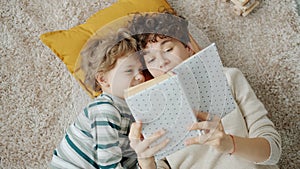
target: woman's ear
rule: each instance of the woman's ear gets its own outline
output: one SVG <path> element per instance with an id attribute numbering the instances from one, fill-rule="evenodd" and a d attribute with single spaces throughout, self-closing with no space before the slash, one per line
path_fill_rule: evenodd
<path id="1" fill-rule="evenodd" d="M 101 72 L 99 72 L 95 75 L 97 76 L 95 77 L 97 81 L 101 86 L 102 87 L 109 87 L 110 85 L 108 82 L 107 77 L 106 79 L 105 73 Z"/>
<path id="2" fill-rule="evenodd" d="M 195 51 L 191 43 L 189 42 L 186 47 L 187 51 L 188 51 L 189 55 L 190 56 L 194 55 L 197 51 Z"/>
<path id="3" fill-rule="evenodd" d="M 189 34 L 190 42 L 188 44 L 189 47 L 196 53 L 200 51 L 201 49 L 201 48 L 192 36 Z"/>

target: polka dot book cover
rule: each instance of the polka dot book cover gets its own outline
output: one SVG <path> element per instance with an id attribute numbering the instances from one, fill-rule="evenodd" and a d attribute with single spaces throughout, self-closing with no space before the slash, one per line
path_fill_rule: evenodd
<path id="1" fill-rule="evenodd" d="M 142 133 L 145 138 L 149 137 L 155 132 L 161 129 L 166 130 L 166 134 L 151 145 L 155 145 L 167 138 L 170 139 L 169 144 L 155 155 L 155 159 L 160 159 L 181 149 L 185 146 L 184 142 L 187 138 L 194 137 L 202 133 L 195 131 L 189 131 L 188 127 L 197 121 L 195 114 L 197 112 L 208 112 L 210 118 L 216 115 L 222 117 L 234 110 L 236 106 L 233 97 L 223 70 L 223 67 L 215 42 L 207 47 L 179 64 L 169 72 L 163 75 L 131 88 L 125 91 L 125 99 L 135 119 L 143 123 Z"/>

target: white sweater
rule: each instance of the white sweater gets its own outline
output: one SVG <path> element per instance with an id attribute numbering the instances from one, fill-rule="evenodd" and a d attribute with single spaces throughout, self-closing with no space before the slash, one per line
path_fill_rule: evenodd
<path id="1" fill-rule="evenodd" d="M 236 136 L 253 138 L 260 137 L 264 137 L 269 141 L 271 148 L 271 153 L 269 159 L 261 163 L 254 163 L 233 155 L 231 155 L 220 153 L 211 147 L 203 145 L 195 145 L 189 146 L 173 154 L 166 157 L 166 159 L 171 167 L 175 169 L 179 168 L 182 169 L 231 169 L 235 168 L 242 169 L 270 169 L 279 168 L 275 165 L 279 160 L 281 153 L 281 139 L 279 133 L 274 129 L 274 125 L 267 116 L 267 112 L 263 104 L 258 99 L 241 71 L 235 68 L 225 68 L 224 71 L 236 102 L 237 108 L 222 118 L 222 122 L 225 132 Z M 157 162 L 158 168 L 169 168 L 163 159 Z"/>

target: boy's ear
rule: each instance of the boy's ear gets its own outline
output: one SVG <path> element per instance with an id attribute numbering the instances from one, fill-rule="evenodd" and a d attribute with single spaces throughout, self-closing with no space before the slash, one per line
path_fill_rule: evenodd
<path id="1" fill-rule="evenodd" d="M 110 85 L 107 80 L 106 75 L 105 77 L 105 73 L 101 72 L 97 73 L 96 77 L 95 77 L 97 81 L 101 86 L 102 87 L 109 87 Z"/>

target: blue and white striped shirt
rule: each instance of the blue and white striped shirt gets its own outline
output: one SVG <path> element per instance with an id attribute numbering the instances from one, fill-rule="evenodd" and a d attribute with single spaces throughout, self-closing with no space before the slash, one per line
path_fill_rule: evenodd
<path id="1" fill-rule="evenodd" d="M 118 168 L 125 168 L 127 169 L 136 168 L 137 161 L 135 152 L 130 148 L 128 137 L 130 126 L 134 120 L 125 101 L 117 97 L 112 96 L 108 94 L 101 94 L 80 113 L 74 123 L 67 129 L 66 134 L 54 152 L 52 160 L 50 164 L 50 168 L 99 168 L 103 169 Z"/>

